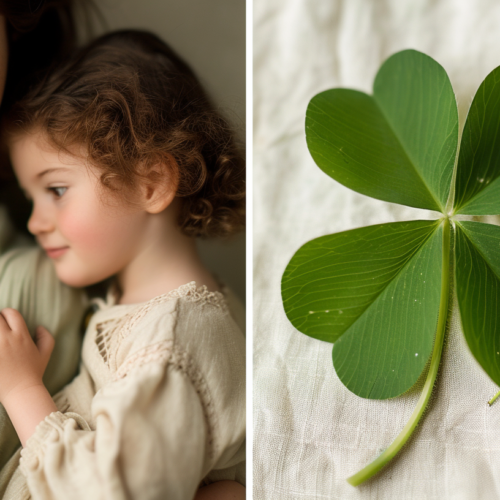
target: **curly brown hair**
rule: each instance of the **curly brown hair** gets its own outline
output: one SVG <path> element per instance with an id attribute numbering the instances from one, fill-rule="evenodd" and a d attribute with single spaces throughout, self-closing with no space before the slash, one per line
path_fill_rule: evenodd
<path id="1" fill-rule="evenodd" d="M 53 146 L 71 153 L 73 146 L 85 146 L 90 164 L 100 169 L 102 185 L 116 192 L 132 190 L 144 180 L 160 182 L 157 165 L 167 166 L 167 176 L 178 181 L 176 196 L 183 198 L 178 221 L 182 231 L 189 236 L 210 237 L 228 236 L 243 228 L 245 219 L 245 169 L 243 156 L 235 141 L 231 126 L 214 108 L 191 69 L 163 42 L 153 34 L 143 31 L 127 30 L 104 35 L 76 53 L 68 62 L 59 67 L 28 92 L 24 98 L 12 107 L 4 124 L 7 136 L 40 127 Z"/>

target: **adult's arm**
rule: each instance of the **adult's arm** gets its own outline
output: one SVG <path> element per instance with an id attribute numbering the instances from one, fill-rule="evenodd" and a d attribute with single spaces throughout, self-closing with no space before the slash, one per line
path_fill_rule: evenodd
<path id="1" fill-rule="evenodd" d="M 20 243 L 4 212 L 0 206 L 0 310 L 9 307 L 16 309 L 23 315 L 32 336 L 34 336 L 36 326 L 41 325 L 46 327 L 54 336 L 56 340 L 55 347 L 45 373 L 44 382 L 50 393 L 54 394 L 70 381 L 77 372 L 81 343 L 80 327 L 86 304 L 85 294 L 80 290 L 72 289 L 61 283 L 56 276 L 51 262 L 41 249 L 35 246 L 15 246 Z M 20 443 L 3 407 L 0 404 L 0 468 L 3 467 Z"/>

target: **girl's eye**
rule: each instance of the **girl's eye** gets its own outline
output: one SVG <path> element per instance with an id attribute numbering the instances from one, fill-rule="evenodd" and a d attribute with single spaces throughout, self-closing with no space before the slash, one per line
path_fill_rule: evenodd
<path id="1" fill-rule="evenodd" d="M 46 188 L 50 191 L 58 198 L 62 197 L 65 192 L 66 192 L 67 188 L 65 187 L 48 187 L 50 188 Z"/>

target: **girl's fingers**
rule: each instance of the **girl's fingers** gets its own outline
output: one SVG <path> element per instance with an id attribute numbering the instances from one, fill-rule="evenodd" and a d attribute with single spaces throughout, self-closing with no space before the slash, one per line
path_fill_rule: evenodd
<path id="1" fill-rule="evenodd" d="M 54 338 L 46 328 L 42 326 L 37 326 L 35 334 L 35 342 L 44 363 L 45 363 L 45 368 L 51 356 L 51 354 L 55 344 Z"/>
<path id="2" fill-rule="evenodd" d="M 16 310 L 11 308 L 7 308 L 2 310 L 0 314 L 3 318 L 7 324 L 10 330 L 14 330 L 20 332 L 27 331 L 27 327 L 25 322 L 21 314 Z"/>

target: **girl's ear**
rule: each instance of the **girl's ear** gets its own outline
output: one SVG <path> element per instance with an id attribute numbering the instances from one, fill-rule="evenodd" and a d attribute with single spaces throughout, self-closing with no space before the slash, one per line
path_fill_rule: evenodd
<path id="1" fill-rule="evenodd" d="M 143 183 L 142 194 L 142 199 L 145 209 L 148 213 L 155 214 L 159 213 L 166 209 L 173 201 L 177 192 L 178 186 L 178 167 L 177 163 L 173 158 L 169 158 L 168 163 L 162 162 L 156 164 L 150 168 Z"/>

